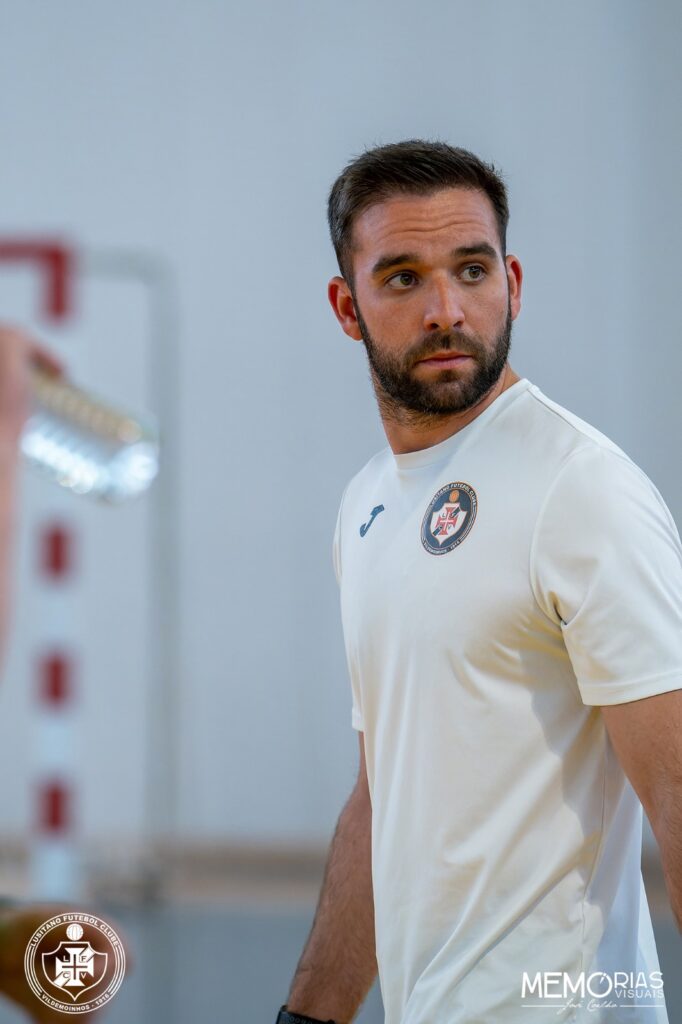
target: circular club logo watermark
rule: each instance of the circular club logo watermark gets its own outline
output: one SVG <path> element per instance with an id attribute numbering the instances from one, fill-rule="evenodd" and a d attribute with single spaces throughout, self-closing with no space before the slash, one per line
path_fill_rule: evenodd
<path id="1" fill-rule="evenodd" d="M 88 1013 L 99 1009 L 112 999 L 122 982 L 125 972 L 125 952 L 120 938 L 109 924 L 96 916 L 80 913 L 66 912 L 48 919 L 33 934 L 26 949 L 24 965 L 27 980 L 36 997 L 45 1005 L 56 1011 L 71 1014 Z"/>

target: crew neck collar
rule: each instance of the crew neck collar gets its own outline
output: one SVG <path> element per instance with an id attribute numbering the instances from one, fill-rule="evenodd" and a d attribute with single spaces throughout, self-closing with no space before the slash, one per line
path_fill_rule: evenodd
<path id="1" fill-rule="evenodd" d="M 435 463 L 453 454 L 473 437 L 477 436 L 486 425 L 513 402 L 518 396 L 530 387 L 531 382 L 525 377 L 517 381 L 503 392 L 474 419 L 454 433 L 440 442 L 426 448 L 406 453 L 394 453 L 389 449 L 398 469 L 407 470 Z"/>

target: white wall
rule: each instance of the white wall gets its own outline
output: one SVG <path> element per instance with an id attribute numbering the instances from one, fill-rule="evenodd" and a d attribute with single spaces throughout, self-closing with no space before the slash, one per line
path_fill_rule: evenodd
<path id="1" fill-rule="evenodd" d="M 180 306 L 181 445 L 177 467 L 181 486 L 181 701 L 176 821 L 186 838 L 325 840 L 354 778 L 356 754 L 330 550 L 338 499 L 347 479 L 383 442 L 360 347 L 347 343 L 326 302 L 326 281 L 336 270 L 325 221 L 325 195 L 342 165 L 367 145 L 410 137 L 438 137 L 471 148 L 504 170 L 511 192 L 510 244 L 526 266 L 525 305 L 514 335 L 512 365 L 548 394 L 614 437 L 651 475 L 681 521 L 682 483 L 678 472 L 680 332 L 677 272 L 680 231 L 680 8 L 671 1 L 604 0 L 485 2 L 383 0 L 241 4 L 205 0 L 102 3 L 4 0 L 0 9 L 0 233 L 61 231 L 86 248 L 142 249 L 165 257 L 175 272 Z M 89 719 L 89 749 L 115 747 L 134 765 L 119 781 L 108 764 L 92 764 L 84 785 L 89 830 L 134 832 L 144 826 L 145 807 L 135 796 L 144 730 L 130 732 L 133 688 L 125 702 Z M 19 748 L 28 710 L 7 673 L 0 703 L 3 764 L 24 764 Z M 24 821 L 20 788 L 0 788 L 0 818 L 10 830 Z M 88 611 L 103 652 L 117 645 L 116 624 Z M 93 669 L 88 685 L 105 700 L 106 669 Z M 113 533 L 110 548 L 97 556 L 114 568 L 122 557 Z M 90 357 L 96 373 L 100 358 L 94 337 Z M 129 601 L 118 575 L 116 601 Z M 15 639 L 12 666 L 22 659 Z"/>

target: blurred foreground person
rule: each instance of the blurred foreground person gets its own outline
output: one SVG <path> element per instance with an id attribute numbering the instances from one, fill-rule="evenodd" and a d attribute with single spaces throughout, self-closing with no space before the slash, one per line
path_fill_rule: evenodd
<path id="1" fill-rule="evenodd" d="M 16 487 L 19 464 L 19 442 L 29 407 L 30 389 L 30 370 L 32 365 L 57 376 L 62 373 L 61 365 L 52 354 L 17 330 L 0 324 L 0 659 L 4 657 L 6 637 L 9 620 L 9 592 L 16 507 Z"/>
<path id="2" fill-rule="evenodd" d="M 506 253 L 507 193 L 499 174 L 472 153 L 440 143 L 415 140 L 371 149 L 345 167 L 329 196 L 329 224 L 341 274 L 329 282 L 328 297 L 344 333 L 364 345 L 388 446 L 371 459 L 344 489 L 333 548 L 352 691 L 352 725 L 359 733 L 360 767 L 357 784 L 338 822 L 311 933 L 279 1022 L 351 1021 L 379 971 L 387 1024 L 548 1024 L 552 1022 L 663 1024 L 667 1019 L 661 976 L 641 871 L 642 803 L 657 839 L 673 911 L 682 925 L 682 546 L 670 512 L 652 482 L 611 439 L 547 397 L 508 364 L 512 325 L 521 308 L 522 267 L 517 257 Z M 567 281 L 565 315 L 570 315 L 572 281 Z"/>
<path id="3" fill-rule="evenodd" d="M 10 613 L 9 587 L 16 509 L 16 485 L 19 466 L 19 442 L 29 406 L 30 384 L 29 372 L 32 364 L 47 373 L 62 374 L 61 364 L 49 352 L 16 329 L 0 325 L 0 659 L 4 652 Z M 41 1024 L 55 1024 L 64 1020 L 64 1013 L 50 1008 L 40 1002 L 29 986 L 24 971 L 24 957 L 28 943 L 36 929 L 49 918 L 64 911 L 81 909 L 61 904 L 20 904 L 0 898 L 0 992 L 22 1008 L 32 1020 Z M 106 1008 L 86 1014 L 88 1020 L 98 1019 L 107 1013 Z"/>

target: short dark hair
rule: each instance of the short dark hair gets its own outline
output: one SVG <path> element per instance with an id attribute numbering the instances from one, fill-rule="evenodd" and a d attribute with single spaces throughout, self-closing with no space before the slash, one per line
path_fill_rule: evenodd
<path id="1" fill-rule="evenodd" d="M 496 218 L 502 255 L 506 256 L 506 233 L 509 216 L 507 189 L 499 171 L 491 164 L 487 164 L 470 151 L 439 141 L 412 139 L 370 148 L 349 162 L 332 186 L 328 199 L 327 213 L 332 242 L 342 276 L 353 288 L 352 257 L 352 232 L 355 219 L 369 207 L 397 194 L 426 195 L 444 188 L 458 187 L 485 192 L 492 204 Z"/>

